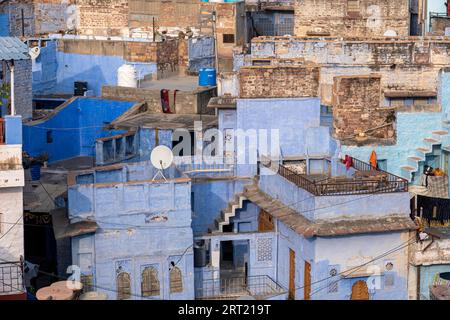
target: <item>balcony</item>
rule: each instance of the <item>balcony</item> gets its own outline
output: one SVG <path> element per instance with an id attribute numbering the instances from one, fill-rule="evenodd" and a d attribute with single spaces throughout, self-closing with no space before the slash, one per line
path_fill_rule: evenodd
<path id="1" fill-rule="evenodd" d="M 408 182 L 407 180 L 384 171 L 374 168 L 369 164 L 361 161 L 357 159 L 353 159 L 351 169 L 352 176 L 332 176 L 328 173 L 321 175 L 314 175 L 300 174 L 296 172 L 291 168 L 283 164 L 279 164 L 278 174 L 303 189 L 316 196 L 358 195 L 363 194 L 383 193 L 408 192 Z M 265 167 L 270 167 L 271 163 L 266 160 L 261 162 Z M 343 164 L 338 163 L 338 167 Z"/>
<path id="2" fill-rule="evenodd" d="M 25 291 L 23 284 L 23 280 L 22 263 L 20 262 L 0 262 L 0 296 L 5 295 L 14 295 L 24 293 Z"/>
<path id="3" fill-rule="evenodd" d="M 248 298 L 252 298 L 256 300 L 267 300 L 281 296 L 286 295 L 287 290 L 275 282 L 271 277 L 264 275 L 258 275 L 260 276 L 239 277 L 223 279 L 212 279 L 203 281 L 203 287 L 196 290 L 196 299 L 201 300 L 233 300 L 245 297 Z"/>

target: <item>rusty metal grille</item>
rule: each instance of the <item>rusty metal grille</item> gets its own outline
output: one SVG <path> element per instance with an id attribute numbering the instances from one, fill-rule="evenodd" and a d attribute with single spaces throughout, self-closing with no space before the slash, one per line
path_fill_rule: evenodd
<path id="1" fill-rule="evenodd" d="M 352 166 L 356 171 L 375 172 L 380 173 L 384 179 L 351 180 L 341 181 L 334 181 L 331 177 L 321 181 L 315 181 L 311 180 L 305 175 L 298 174 L 280 163 L 278 166 L 278 174 L 285 178 L 299 187 L 316 196 L 341 195 L 353 195 L 379 193 L 385 193 L 408 192 L 408 181 L 405 179 L 382 170 L 376 169 L 369 164 L 354 158 Z M 261 164 L 267 167 L 271 167 L 271 161 L 260 161 Z"/>
<path id="2" fill-rule="evenodd" d="M 25 292 L 23 284 L 23 280 L 22 263 L 20 262 L 2 262 L 0 265 L 0 294 L 8 293 Z"/>
<path id="3" fill-rule="evenodd" d="M 180 269 L 177 267 L 173 267 L 171 271 L 170 272 L 170 293 L 178 293 L 183 292 L 182 274 Z"/>
<path id="4" fill-rule="evenodd" d="M 130 299 L 131 295 L 131 279 L 130 274 L 129 274 L 125 272 L 121 272 L 117 277 L 117 300 L 123 300 Z"/>
<path id="5" fill-rule="evenodd" d="M 265 275 L 260 276 L 236 277 L 221 279 L 212 279 L 203 281 L 201 288 L 196 289 L 196 299 L 200 299 L 204 300 L 211 299 L 221 299 L 225 300 L 230 299 L 235 299 L 242 296 L 251 296 L 259 299 L 263 299 L 271 296 L 280 295 L 286 293 L 286 289 L 281 286 L 270 277 Z"/>

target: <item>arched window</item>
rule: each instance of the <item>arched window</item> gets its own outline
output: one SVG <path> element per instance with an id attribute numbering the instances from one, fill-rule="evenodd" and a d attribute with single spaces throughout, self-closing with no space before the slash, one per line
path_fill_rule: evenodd
<path id="1" fill-rule="evenodd" d="M 141 285 L 141 293 L 143 297 L 158 296 L 160 295 L 160 283 L 158 277 L 158 272 L 156 268 L 152 267 L 147 267 L 143 270 L 142 274 Z"/>
<path id="2" fill-rule="evenodd" d="M 170 271 L 170 293 L 178 293 L 183 291 L 182 275 L 181 270 L 177 267 L 172 267 L 172 269 Z"/>
<path id="3" fill-rule="evenodd" d="M 117 300 L 125 300 L 130 298 L 131 296 L 131 279 L 130 274 L 125 272 L 122 272 L 117 275 Z"/>

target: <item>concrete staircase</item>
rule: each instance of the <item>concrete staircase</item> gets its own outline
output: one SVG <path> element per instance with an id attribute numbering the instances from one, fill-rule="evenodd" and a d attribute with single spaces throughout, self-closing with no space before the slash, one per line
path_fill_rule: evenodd
<path id="1" fill-rule="evenodd" d="M 433 153 L 433 146 L 436 146 L 440 145 L 442 149 L 450 151 L 450 145 L 449 141 L 450 135 L 449 131 L 445 130 L 437 130 L 432 132 L 431 131 L 431 135 L 423 139 L 423 145 L 417 148 L 414 153 L 410 154 L 407 159 L 407 163 L 401 167 L 401 175 L 406 179 L 411 182 L 413 179 L 414 174 L 418 172 L 421 162 L 424 162 L 427 155 Z"/>
<path id="2" fill-rule="evenodd" d="M 243 208 L 244 201 L 248 200 L 243 193 L 238 193 L 225 209 L 221 210 L 220 217 L 216 218 L 214 225 L 209 228 L 209 233 L 223 233 L 224 226 L 230 225 L 231 221 L 230 219 L 236 216 L 236 211 Z M 245 186 L 246 189 L 251 186 Z"/>

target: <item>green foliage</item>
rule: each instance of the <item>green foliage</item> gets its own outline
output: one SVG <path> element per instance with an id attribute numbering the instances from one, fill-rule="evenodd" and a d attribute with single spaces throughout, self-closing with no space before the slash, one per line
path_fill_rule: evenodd
<path id="1" fill-rule="evenodd" d="M 10 85 L 7 83 L 5 82 L 0 85 L 0 106 L 2 106 L 4 105 L 3 100 L 9 100 L 10 96 Z"/>

